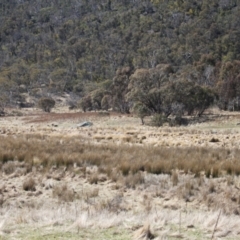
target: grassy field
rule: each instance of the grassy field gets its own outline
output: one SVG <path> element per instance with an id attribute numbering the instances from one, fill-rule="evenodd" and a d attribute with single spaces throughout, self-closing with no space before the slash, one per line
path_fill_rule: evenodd
<path id="1" fill-rule="evenodd" d="M 115 113 L 108 114 L 90 113 L 54 113 L 46 114 L 37 112 L 25 112 L 20 116 L 0 117 L 0 162 L 1 166 L 0 201 L 0 239 L 140 239 L 240 239 L 239 221 L 240 207 L 240 166 L 239 155 L 240 132 L 237 124 L 240 115 L 216 115 L 201 123 L 192 124 L 185 127 L 168 127 L 156 128 L 140 125 L 139 120 L 133 116 L 120 115 Z M 93 127 L 79 128 L 77 124 L 84 121 L 93 121 Z"/>

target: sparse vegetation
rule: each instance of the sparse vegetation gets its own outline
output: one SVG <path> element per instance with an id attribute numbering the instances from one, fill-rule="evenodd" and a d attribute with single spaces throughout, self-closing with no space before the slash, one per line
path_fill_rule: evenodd
<path id="1" fill-rule="evenodd" d="M 107 0 L 70 1 L 2 0 L 0 4 L 0 208 L 0 239 L 112 239 L 116 240 L 143 239 L 210 239 L 239 239 L 240 213 L 240 149 L 239 113 L 235 112 L 240 110 L 240 60 L 239 27 L 240 3 L 235 0 L 188 0 L 180 1 L 139 0 L 129 1 Z M 81 122 L 90 122 L 92 127 L 82 127 Z"/>
<path id="2" fill-rule="evenodd" d="M 0 159 L 2 183 L 0 187 L 0 201 L 3 214 L 9 205 L 13 206 L 16 217 L 10 217 L 12 223 L 24 225 L 29 224 L 51 223 L 51 229 L 55 229 L 59 226 L 69 227 L 68 231 L 82 233 L 86 227 L 108 229 L 116 226 L 125 228 L 126 219 L 132 219 L 128 224 L 131 233 L 145 224 L 145 219 L 156 219 L 151 222 L 150 233 L 156 237 L 171 236 L 181 224 L 181 236 L 185 237 L 198 227 L 202 235 L 206 238 L 206 229 L 211 232 L 215 223 L 210 224 L 212 214 L 222 208 L 222 217 L 214 236 L 219 236 L 223 227 L 221 221 L 225 221 L 239 214 L 239 176 L 240 168 L 238 158 L 239 153 L 238 146 L 239 133 L 237 129 L 233 130 L 222 130 L 202 129 L 202 125 L 197 129 L 193 126 L 171 128 L 167 126 L 158 129 L 147 126 L 116 126 L 119 122 L 130 121 L 135 123 L 139 121 L 134 117 L 110 113 L 109 116 L 101 116 L 97 113 L 44 114 L 33 117 L 20 117 L 29 123 L 29 129 L 24 128 L 25 132 L 16 131 L 6 124 L 0 132 Z M 91 118 L 94 123 L 93 127 L 78 129 L 72 128 L 83 116 Z M 238 234 L 231 225 L 227 224 L 224 228 L 231 229 L 230 236 L 234 236 Z M 57 129 L 47 122 L 57 121 L 60 125 Z M 204 214 L 204 220 L 198 221 L 195 215 Z M 8 125 L 14 117 L 4 119 Z M 163 221 L 166 233 L 160 231 Z M 67 121 L 72 125 L 62 126 Z M 179 215 L 181 210 L 182 216 L 180 224 Z M 102 137 L 100 142 L 95 136 Z M 219 139 L 219 141 L 209 141 L 212 139 Z M 28 209 L 26 214 L 21 214 Z M 139 143 L 143 138 L 143 144 Z M 207 218 L 209 222 L 205 224 Z"/>

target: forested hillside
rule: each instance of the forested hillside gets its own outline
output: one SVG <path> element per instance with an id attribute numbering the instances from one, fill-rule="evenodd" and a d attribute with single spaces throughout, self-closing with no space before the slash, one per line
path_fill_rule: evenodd
<path id="1" fill-rule="evenodd" d="M 70 92 L 80 97 L 86 96 L 84 103 L 88 108 L 89 102 L 96 108 L 105 108 L 114 103 L 116 108 L 127 112 L 131 106 L 133 99 L 129 85 L 133 73 L 138 69 L 144 69 L 148 72 L 152 69 L 163 69 L 163 65 L 172 67 L 168 77 L 169 81 L 191 81 L 202 86 L 210 87 L 218 94 L 222 108 L 226 108 L 240 96 L 240 30 L 240 0 L 151 0 L 146 1 L 138 0 L 13 0 L 1 0 L 0 5 L 0 70 L 1 98 L 9 98 L 20 101 L 25 101 L 23 93 L 28 92 L 31 96 L 40 97 L 45 94 Z M 157 89 L 157 84 L 152 87 Z M 111 93 L 105 93 L 111 89 Z M 95 100 L 91 99 L 94 94 Z M 160 63 L 162 67 L 157 67 Z"/>

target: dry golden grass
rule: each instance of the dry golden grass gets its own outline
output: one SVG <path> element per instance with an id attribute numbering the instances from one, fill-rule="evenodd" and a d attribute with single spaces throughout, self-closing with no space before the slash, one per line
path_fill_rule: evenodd
<path id="1" fill-rule="evenodd" d="M 99 180 L 98 174 L 97 173 L 93 173 L 89 178 L 89 183 L 92 184 L 97 184 Z"/>
<path id="2" fill-rule="evenodd" d="M 172 237 L 179 224 L 179 212 L 183 213 L 181 221 L 183 236 L 187 239 L 194 239 L 191 235 L 186 237 L 185 233 L 193 229 L 197 233 L 200 228 L 205 232 L 201 239 L 208 239 L 208 232 L 212 233 L 220 208 L 222 212 L 215 235 L 220 236 L 226 230 L 231 231 L 230 236 L 240 236 L 238 229 L 240 209 L 239 204 L 240 175 L 239 151 L 240 135 L 237 130 L 223 130 L 201 129 L 202 125 L 176 128 L 154 128 L 146 126 L 136 126 L 137 120 L 123 116 L 111 116 L 100 117 L 97 113 L 85 114 L 53 114 L 48 115 L 42 114 L 27 118 L 31 125 L 24 125 L 24 129 L 17 127 L 11 128 L 8 119 L 0 119 L 1 123 L 5 120 L 5 124 L 0 130 L 0 163 L 1 171 L 0 200 L 1 209 L 0 220 L 5 218 L 9 227 L 21 223 L 58 225 L 62 229 L 76 221 L 78 228 L 94 229 L 98 227 L 127 226 L 130 232 L 140 229 L 136 237 L 142 239 L 153 235 L 158 239 Z M 34 176 L 36 183 L 36 191 L 23 191 L 23 179 L 27 180 Z M 80 121 L 86 120 L 96 120 L 91 128 L 78 128 L 74 125 Z M 52 128 L 52 121 L 59 123 L 58 127 Z M 143 227 L 148 219 L 151 226 Z M 10 205 L 12 216 L 8 214 Z"/>
<path id="3" fill-rule="evenodd" d="M 225 173 L 229 175 L 240 175 L 239 149 L 217 149 L 205 147 L 192 147 L 178 148 L 156 147 L 144 145 L 142 146 L 120 144 L 120 145 L 108 144 L 97 145 L 93 143 L 89 143 L 80 141 L 74 137 L 57 137 L 35 136 L 28 135 L 15 137 L 7 136 L 0 136 L 0 161 L 3 165 L 2 170 L 7 174 L 13 173 L 15 167 L 14 160 L 23 162 L 33 166 L 35 165 L 49 168 L 52 166 L 61 166 L 70 167 L 75 165 L 83 167 L 89 165 L 107 168 L 118 169 L 125 177 L 130 173 L 134 174 L 140 171 L 144 171 L 155 174 L 159 174 L 164 173 L 171 174 L 173 170 L 181 170 L 187 173 L 191 173 L 197 176 L 204 172 L 207 177 L 218 177 Z"/>
<path id="4" fill-rule="evenodd" d="M 55 186 L 54 186 L 52 191 L 53 197 L 59 198 L 58 199 L 59 201 L 66 202 L 72 202 L 74 199 L 74 194 L 73 190 L 69 189 L 68 185 L 66 184 L 60 184 Z"/>

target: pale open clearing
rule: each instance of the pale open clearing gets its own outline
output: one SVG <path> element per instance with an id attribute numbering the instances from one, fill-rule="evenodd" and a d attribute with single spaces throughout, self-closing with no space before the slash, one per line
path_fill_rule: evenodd
<path id="1" fill-rule="evenodd" d="M 0 117 L 0 142 L 1 171 L 0 196 L 0 239 L 143 239 L 211 239 L 214 232 L 213 239 L 240 239 L 240 181 L 238 169 L 235 171 L 223 161 L 237 163 L 240 138 L 240 114 L 215 113 L 215 120 L 183 127 L 167 127 L 157 128 L 140 125 L 140 120 L 134 117 L 115 113 L 110 114 L 59 112 L 47 114 L 35 109 L 18 111 L 8 110 L 16 116 Z M 188 162 L 195 161 L 202 156 L 214 166 L 209 170 L 203 168 L 200 174 L 196 175 L 192 166 L 187 167 Z M 92 127 L 78 128 L 77 124 L 84 121 L 94 122 Z M 171 161 L 171 166 L 158 166 L 158 161 L 165 161 L 164 165 Z M 164 173 L 173 165 L 173 172 Z M 178 158 L 182 161 L 175 163 L 172 157 Z"/>

